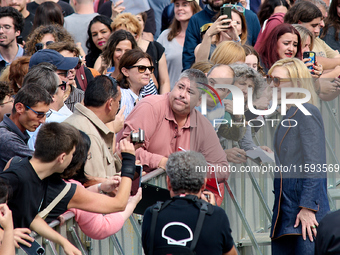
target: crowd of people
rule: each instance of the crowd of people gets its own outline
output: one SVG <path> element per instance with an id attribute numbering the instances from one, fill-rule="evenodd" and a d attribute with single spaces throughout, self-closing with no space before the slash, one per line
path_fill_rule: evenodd
<path id="1" fill-rule="evenodd" d="M 143 0 L 136 10 L 130 0 L 118 1 L 69 0 L 47 1 L 1 0 L 0 8 L 0 230 L 2 242 L 0 254 L 14 254 L 19 245 L 31 246 L 32 239 L 29 234 L 33 231 L 62 246 L 66 254 L 82 254 L 68 240 L 47 225 L 56 218 L 62 221 L 65 211 L 72 211 L 81 230 L 90 238 L 103 239 L 119 231 L 142 198 L 142 190 L 137 188 L 140 177 L 135 165 L 142 165 L 144 174 L 160 168 L 166 171 L 171 200 L 146 209 L 142 230 L 142 242 L 145 254 L 168 252 L 195 252 L 199 254 L 237 254 L 227 215 L 218 207 L 223 199 L 224 184 L 234 175 L 229 171 L 215 171 L 197 172 L 197 168 L 227 169 L 231 165 L 240 166 L 248 161 L 248 151 L 257 150 L 273 157 L 278 168 L 293 166 L 302 170 L 298 173 L 275 172 L 273 215 L 270 234 L 272 254 L 334 254 L 340 250 L 336 241 L 340 236 L 329 221 L 339 217 L 337 212 L 327 215 L 330 210 L 327 194 L 327 171 L 322 171 L 327 164 L 325 130 L 318 102 L 335 100 L 340 93 L 340 0 L 289 0 L 240 1 L 236 0 Z M 265 121 L 268 113 L 281 113 L 283 125 L 277 125 L 273 144 L 256 145 L 252 137 Z M 215 177 L 223 196 L 210 191 L 206 181 Z M 143 129 L 142 141 L 132 143 L 130 135 Z M 320 167 L 320 171 L 309 171 L 311 166 Z M 181 232 L 183 227 L 188 231 L 190 238 Z"/>

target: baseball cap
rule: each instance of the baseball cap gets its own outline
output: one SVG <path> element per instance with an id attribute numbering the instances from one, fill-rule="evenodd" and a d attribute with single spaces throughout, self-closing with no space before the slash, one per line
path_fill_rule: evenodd
<path id="1" fill-rule="evenodd" d="M 48 49 L 42 49 L 44 50 L 40 50 L 33 54 L 31 58 L 30 57 L 29 68 L 30 68 L 43 62 L 47 62 L 52 64 L 56 66 L 58 70 L 64 70 L 66 71 L 75 68 L 79 61 L 79 58 L 75 57 L 65 57 L 63 56 L 58 52 L 54 50 Z"/>

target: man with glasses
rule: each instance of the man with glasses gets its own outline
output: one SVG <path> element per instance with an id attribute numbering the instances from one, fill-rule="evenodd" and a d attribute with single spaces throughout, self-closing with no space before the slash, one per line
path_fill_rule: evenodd
<path id="1" fill-rule="evenodd" d="M 0 124 L 0 171 L 2 171 L 7 163 L 12 157 L 17 156 L 24 157 L 31 156 L 34 152 L 26 145 L 29 138 L 28 131 L 34 132 L 45 120 L 51 113 L 50 106 L 52 99 L 48 91 L 37 84 L 28 84 L 20 89 L 15 98 L 13 109 L 11 114 L 6 114 L 3 120 Z"/>
<path id="2" fill-rule="evenodd" d="M 14 100 L 12 96 L 12 92 L 10 88 L 9 89 L 9 84 L 5 82 L 0 82 L 0 121 L 2 121 L 5 114 L 11 113 L 12 107 L 13 109 L 13 104 Z"/>
<path id="3" fill-rule="evenodd" d="M 24 19 L 21 13 L 15 9 L 11 7 L 0 7 L 0 72 L 7 66 L 11 64 L 13 60 L 17 58 L 22 56 L 24 52 L 23 48 L 17 44 L 17 38 L 21 33 L 23 29 L 24 25 Z"/>
<path id="4" fill-rule="evenodd" d="M 52 113 L 50 117 L 46 119 L 46 122 L 63 122 L 68 117 L 72 115 L 72 113 L 64 103 L 64 97 L 67 86 L 65 79 L 67 80 L 67 74 L 68 70 L 74 68 L 78 62 L 78 58 L 65 57 L 53 50 L 42 50 L 37 52 L 31 57 L 29 65 L 30 69 L 24 80 L 23 85 L 30 83 L 38 83 L 49 92 L 53 100 L 50 106 Z M 29 133 L 31 137 L 28 143 L 29 147 L 34 150 L 35 141 L 39 130 Z M 50 82 L 46 82 L 48 78 Z"/>

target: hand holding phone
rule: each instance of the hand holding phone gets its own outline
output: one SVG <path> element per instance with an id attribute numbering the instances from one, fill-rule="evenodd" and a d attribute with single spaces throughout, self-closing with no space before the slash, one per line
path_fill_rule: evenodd
<path id="1" fill-rule="evenodd" d="M 231 19 L 232 15 L 231 17 L 231 7 L 226 7 L 222 6 L 220 9 L 220 16 L 225 15 L 229 16 L 228 17 L 228 19 Z M 223 25 L 228 25 L 229 27 L 230 23 L 231 22 L 226 22 L 228 23 L 224 23 Z"/>
<path id="2" fill-rule="evenodd" d="M 311 51 L 307 51 L 303 53 L 303 59 L 310 59 L 309 61 L 305 62 L 305 64 L 310 63 L 312 63 L 312 65 L 307 66 L 308 69 L 313 70 L 313 66 L 315 65 L 315 52 Z"/>

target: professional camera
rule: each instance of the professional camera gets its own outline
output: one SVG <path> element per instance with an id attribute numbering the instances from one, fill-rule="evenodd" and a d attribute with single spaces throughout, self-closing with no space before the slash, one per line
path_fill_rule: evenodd
<path id="1" fill-rule="evenodd" d="M 138 132 L 132 131 L 131 130 L 130 137 L 130 141 L 133 143 L 143 143 L 145 141 L 144 136 L 145 138 L 144 132 L 145 131 L 139 128 Z"/>

